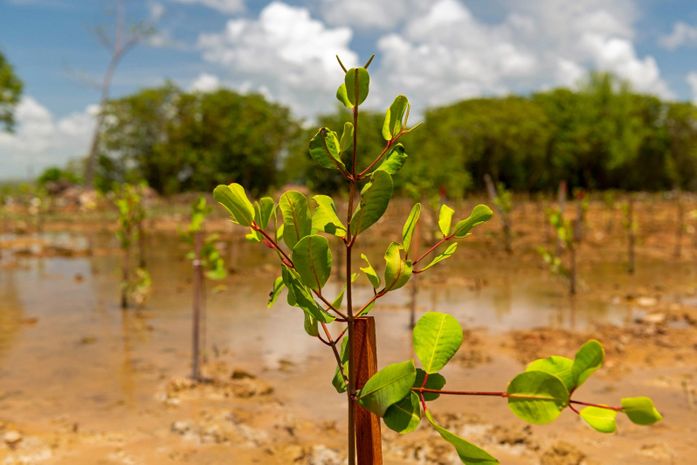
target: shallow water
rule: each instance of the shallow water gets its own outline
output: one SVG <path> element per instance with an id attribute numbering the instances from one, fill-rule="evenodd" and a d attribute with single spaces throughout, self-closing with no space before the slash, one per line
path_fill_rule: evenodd
<path id="1" fill-rule="evenodd" d="M 147 257 L 154 284 L 152 295 L 143 310 L 122 312 L 118 306 L 118 254 L 112 234 L 96 234 L 89 238 L 80 234 L 66 234 L 38 236 L 30 248 L 34 252 L 47 243 L 82 250 L 91 242 L 95 255 L 72 257 L 10 257 L 6 249 L 0 272 L 0 404 L 11 400 L 12 412 L 21 412 L 24 422 L 59 417 L 69 412 L 71 419 L 97 426 L 115 412 L 143 409 L 153 397 L 154 387 L 175 373 L 187 375 L 189 368 L 191 293 L 191 266 L 184 258 L 188 247 L 174 235 L 149 237 Z M 540 326 L 580 328 L 596 323 L 621 323 L 641 309 L 627 305 L 622 297 L 628 288 L 659 289 L 687 285 L 694 276 L 689 266 L 654 263 L 639 267 L 639 275 L 629 278 L 618 263 L 597 264 L 582 273 L 586 288 L 603 292 L 587 292 L 572 302 L 566 297 L 563 282 L 551 276 L 535 262 L 500 259 L 490 263 L 474 255 L 443 267 L 417 291 L 416 311 L 448 311 L 468 327 L 482 327 L 494 332 Z M 327 385 L 327 373 L 331 373 L 331 356 L 302 331 L 302 313 L 285 305 L 282 297 L 273 309 L 267 309 L 265 303 L 274 274 L 269 251 L 242 242 L 234 247 L 233 265 L 237 270 L 216 293 L 209 289 L 207 325 L 210 352 L 224 351 L 234 364 L 265 372 L 270 379 L 284 375 L 275 370 L 287 363 L 295 364 L 294 379 L 302 383 Z M 378 330 L 380 365 L 410 356 L 408 327 L 412 290 L 409 286 L 383 299 L 375 312 Z M 354 301 L 367 301 L 373 291 L 363 285 L 357 289 Z M 93 414 L 95 410 L 106 412 L 103 420 Z"/>

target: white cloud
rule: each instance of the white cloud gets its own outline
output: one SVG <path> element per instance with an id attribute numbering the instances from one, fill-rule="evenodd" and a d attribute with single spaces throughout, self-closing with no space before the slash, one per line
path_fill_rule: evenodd
<path id="1" fill-rule="evenodd" d="M 174 0 L 175 2 L 185 4 L 199 4 L 226 14 L 232 14 L 240 12 L 245 9 L 245 5 L 244 0 Z"/>
<path id="2" fill-rule="evenodd" d="M 697 104 L 697 71 L 693 72 L 691 72 L 687 74 L 686 80 L 691 90 L 692 95 L 692 99 L 695 104 Z"/>
<path id="3" fill-rule="evenodd" d="M 432 0 L 349 0 L 320 0 L 319 9 L 321 15 L 330 25 L 351 26 L 361 29 L 375 28 L 384 30 L 391 29 L 400 24 L 409 17 L 414 17 L 427 11 Z"/>
<path id="4" fill-rule="evenodd" d="M 31 96 L 24 96 L 16 110 L 17 129 L 14 134 L 0 133 L 0 157 L 3 167 L 3 177 L 24 177 L 31 169 L 35 175 L 43 168 L 53 165 L 63 165 L 67 160 L 86 154 L 94 123 L 94 116 L 97 106 L 90 106 L 81 112 L 73 113 L 61 118 L 56 118 L 42 105 Z"/>
<path id="5" fill-rule="evenodd" d="M 216 90 L 222 86 L 218 77 L 214 75 L 206 73 L 202 73 L 193 81 L 190 87 L 191 91 L 207 92 L 211 92 Z"/>
<path id="6" fill-rule="evenodd" d="M 417 10 L 406 18 L 400 28 L 378 39 L 378 47 L 381 66 L 376 81 L 388 83 L 381 93 L 404 92 L 413 99 L 417 110 L 429 105 L 440 104 L 472 96 L 534 90 L 559 85 L 574 85 L 590 69 L 610 71 L 631 82 L 637 90 L 668 97 L 672 95 L 653 57 L 638 55 L 632 41 L 634 37 L 633 24 L 637 15 L 637 9 L 631 0 L 578 0 L 574 2 L 561 2 L 554 0 L 539 0 L 532 2 L 506 1 L 507 14 L 499 22 L 481 21 L 459 0 L 438 0 L 425 12 Z"/>
<path id="7" fill-rule="evenodd" d="M 660 39 L 660 43 L 666 48 L 672 50 L 682 46 L 697 46 L 697 26 L 692 26 L 682 22 L 678 22 L 674 24 L 672 32 L 668 35 L 664 36 Z"/>
<path id="8" fill-rule="evenodd" d="M 335 54 L 339 55 L 347 66 L 357 63 L 357 55 L 348 47 L 353 33 L 349 28 L 328 28 L 321 22 L 311 17 L 308 9 L 290 6 L 280 2 L 272 2 L 260 12 L 258 18 L 229 20 L 224 30 L 216 33 L 201 34 L 198 44 L 206 61 L 218 65 L 226 71 L 225 80 L 240 89 L 267 93 L 274 99 L 291 106 L 298 113 L 304 116 L 312 115 L 319 111 L 330 111 L 334 104 L 333 96 L 342 74 L 335 59 Z"/>

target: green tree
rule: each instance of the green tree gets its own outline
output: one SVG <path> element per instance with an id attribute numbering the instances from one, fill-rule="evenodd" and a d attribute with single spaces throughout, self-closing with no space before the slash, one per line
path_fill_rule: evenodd
<path id="1" fill-rule="evenodd" d="M 12 66 L 7 60 L 1 51 L 0 53 L 0 127 L 7 131 L 13 131 L 15 123 L 14 112 L 19 102 L 21 96 L 23 85 L 21 81 L 16 75 Z"/>

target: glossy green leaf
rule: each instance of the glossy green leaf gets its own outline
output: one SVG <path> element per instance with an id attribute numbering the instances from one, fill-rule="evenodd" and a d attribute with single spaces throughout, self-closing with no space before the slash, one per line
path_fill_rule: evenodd
<path id="1" fill-rule="evenodd" d="M 454 228 L 454 235 L 457 237 L 464 237 L 476 226 L 489 220 L 493 216 L 493 212 L 487 205 L 479 204 L 474 207 L 470 215 L 465 219 L 458 222 Z"/>
<path id="2" fill-rule="evenodd" d="M 390 406 L 386 411 L 383 419 L 386 425 L 391 429 L 401 434 L 412 432 L 418 428 L 421 420 L 421 407 L 419 397 L 416 393 L 411 392 L 409 396 Z"/>
<path id="3" fill-rule="evenodd" d="M 244 226 L 251 226 L 255 213 L 254 207 L 248 198 L 244 189 L 240 184 L 233 183 L 229 185 L 219 185 L 215 188 L 213 193 L 214 199 L 224 207 L 228 211 L 231 216 L 233 221 Z"/>
<path id="4" fill-rule="evenodd" d="M 333 198 L 326 195 L 316 195 L 312 197 L 315 207 L 311 219 L 312 227 L 312 233 L 323 232 L 331 234 L 340 237 L 346 237 L 346 228 L 338 217 Z"/>
<path id="5" fill-rule="evenodd" d="M 345 82 L 346 94 L 349 102 L 354 106 L 361 104 L 366 99 L 369 92 L 369 87 L 370 77 L 368 71 L 362 67 L 349 69 L 345 76 Z"/>
<path id="6" fill-rule="evenodd" d="M 406 127 L 405 115 L 409 106 L 408 98 L 403 95 L 399 95 L 395 99 L 387 111 L 386 114 L 382 129 L 382 136 L 386 141 L 390 141 L 399 134 L 403 127 Z"/>
<path id="7" fill-rule="evenodd" d="M 417 322 L 413 331 L 413 343 L 414 351 L 422 365 L 424 371 L 430 374 L 440 371 L 456 353 L 463 341 L 463 331 L 458 321 L 451 315 L 439 312 L 427 312 Z"/>
<path id="8" fill-rule="evenodd" d="M 440 207 L 438 223 L 439 229 L 443 236 L 448 236 L 451 227 L 454 210 L 447 205 L 444 204 Z"/>
<path id="9" fill-rule="evenodd" d="M 313 316 L 307 313 L 304 313 L 304 329 L 309 336 L 316 337 L 319 335 L 318 322 Z"/>
<path id="10" fill-rule="evenodd" d="M 507 390 L 508 396 L 508 405 L 515 415 L 530 423 L 537 424 L 545 424 L 554 421 L 568 404 L 569 400 L 569 392 L 562 381 L 554 375 L 540 371 L 527 371 L 516 376 L 510 383 Z"/>
<path id="11" fill-rule="evenodd" d="M 590 406 L 582 408 L 579 412 L 580 417 L 590 426 L 596 431 L 604 433 L 612 433 L 616 431 L 616 423 L 617 411 L 613 410 Z"/>
<path id="12" fill-rule="evenodd" d="M 336 97 L 345 107 L 350 109 L 354 106 L 349 99 L 347 92 L 346 84 L 342 83 L 338 88 L 336 93 Z"/>
<path id="13" fill-rule="evenodd" d="M 413 361 L 409 360 L 404 362 L 396 363 L 387 366 L 380 370 L 372 376 L 358 393 L 358 401 L 363 407 L 381 417 L 383 417 L 387 409 L 392 405 L 400 401 L 410 393 L 416 376 L 416 370 Z"/>
<path id="14" fill-rule="evenodd" d="M 371 182 L 365 185 L 361 192 L 361 196 L 360 205 L 353 215 L 350 226 L 352 233 L 356 235 L 366 230 L 381 218 L 386 210 L 393 192 L 393 182 L 391 177 L 386 171 L 378 171 L 374 173 Z"/>
<path id="15" fill-rule="evenodd" d="M 449 431 L 438 424 L 431 415 L 430 411 L 426 411 L 425 415 L 427 419 L 440 435 L 445 440 L 455 447 L 457 453 L 462 462 L 467 465 L 495 465 L 499 463 L 497 459 L 492 456 L 484 450 Z"/>
<path id="16" fill-rule="evenodd" d="M 351 149 L 353 145 L 353 141 L 354 129 L 352 122 L 345 122 L 342 134 L 340 141 L 341 151 L 343 153 L 347 152 Z"/>
<path id="17" fill-rule="evenodd" d="M 573 364 L 573 375 L 575 379 L 575 384 L 574 388 L 579 386 L 584 383 L 589 376 L 603 365 L 604 359 L 604 350 L 601 344 L 596 340 L 588 340 L 577 352 Z"/>
<path id="18" fill-rule="evenodd" d="M 343 373 L 347 375 L 349 369 L 348 346 L 348 336 L 344 336 L 341 344 L 340 353 L 340 359 L 342 363 L 342 367 Z M 347 388 L 347 383 L 338 366 L 335 370 L 335 374 L 332 380 L 332 384 L 338 393 L 346 392 Z"/>
<path id="19" fill-rule="evenodd" d="M 385 290 L 390 291 L 398 289 L 402 287 L 408 282 L 412 275 L 413 271 L 413 267 L 411 261 L 404 260 L 401 255 L 402 248 L 400 244 L 392 242 L 388 247 L 384 257 L 386 264 L 384 272 L 384 285 Z"/>
<path id="20" fill-rule="evenodd" d="M 650 425 L 662 420 L 662 416 L 656 408 L 652 400 L 647 397 L 631 397 L 621 399 L 621 404 L 623 411 L 633 423 L 640 425 Z"/>
<path id="21" fill-rule="evenodd" d="M 379 276 L 371 264 L 367 256 L 362 253 L 361 258 L 366 262 L 366 266 L 359 268 L 366 276 L 370 282 L 373 288 L 375 289 L 379 288 L 381 281 Z"/>
<path id="22" fill-rule="evenodd" d="M 458 244 L 454 242 L 449 244 L 447 248 L 442 252 L 438 254 L 433 258 L 429 264 L 419 270 L 421 271 L 425 271 L 429 269 L 444 260 L 451 257 L 457 250 Z"/>
<path id="23" fill-rule="evenodd" d="M 278 298 L 282 290 L 285 286 L 282 277 L 278 276 L 275 280 L 267 302 L 267 308 L 271 308 Z"/>
<path id="24" fill-rule="evenodd" d="M 335 319 L 316 303 L 311 293 L 310 288 L 304 285 L 300 280 L 299 273 L 284 266 L 282 268 L 282 275 L 283 281 L 288 290 L 288 296 L 287 300 L 289 305 L 298 307 L 320 322 L 329 323 Z"/>
<path id="25" fill-rule="evenodd" d="M 384 160 L 383 160 L 375 171 L 384 171 L 392 175 L 393 175 L 400 171 L 407 160 L 408 156 L 402 144 L 396 144 L 388 153 Z"/>
<path id="26" fill-rule="evenodd" d="M 312 138 L 309 145 L 309 153 L 312 159 L 322 167 L 331 169 L 339 167 L 344 169 L 344 164 L 340 158 L 341 150 L 340 142 L 335 131 L 322 127 Z"/>
<path id="27" fill-rule="evenodd" d="M 255 202 L 255 206 L 256 212 L 255 220 L 259 226 L 263 229 L 267 227 L 273 214 L 274 214 L 275 204 L 274 200 L 270 197 L 266 196 L 261 198 L 258 202 Z"/>
<path id="28" fill-rule="evenodd" d="M 423 369 L 417 367 L 417 375 L 413 386 L 418 388 L 422 387 L 432 389 L 440 390 L 446 385 L 446 379 L 438 373 L 429 374 L 425 385 L 422 384 L 426 373 Z M 432 401 L 437 399 L 441 394 L 426 392 L 423 395 L 425 401 Z"/>
<path id="29" fill-rule="evenodd" d="M 288 191 L 283 194 L 279 201 L 279 207 L 282 213 L 284 226 L 283 233 L 283 238 L 287 246 L 292 249 L 299 240 L 311 233 L 312 225 L 309 213 L 307 199 L 304 194 L 294 191 Z"/>
<path id="30" fill-rule="evenodd" d="M 576 387 L 576 380 L 572 368 L 574 361 L 566 357 L 553 355 L 547 358 L 535 360 L 527 365 L 526 371 L 541 371 L 555 376 L 561 380 L 569 392 L 572 392 Z"/>
<path id="31" fill-rule="evenodd" d="M 320 291 L 324 286 L 329 278 L 331 273 L 332 255 L 330 250 L 328 241 L 325 237 L 318 235 L 308 235 L 297 242 L 293 248 L 292 255 L 293 262 L 303 284 L 316 291 Z"/>
<path id="32" fill-rule="evenodd" d="M 412 208 L 403 226 L 402 233 L 402 246 L 404 250 L 408 253 L 410 249 L 412 238 L 417 224 L 419 220 L 421 209 L 420 203 L 416 203 Z"/>

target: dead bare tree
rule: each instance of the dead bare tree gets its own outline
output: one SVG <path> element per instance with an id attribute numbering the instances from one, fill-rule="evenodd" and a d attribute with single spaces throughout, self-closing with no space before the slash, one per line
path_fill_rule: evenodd
<path id="1" fill-rule="evenodd" d="M 110 54 L 110 60 L 101 81 L 100 88 L 101 95 L 90 147 L 86 163 L 84 181 L 86 187 L 93 187 L 101 131 L 104 121 L 104 106 L 109 99 L 112 81 L 117 68 L 126 54 L 154 32 L 154 26 L 146 22 L 139 22 L 128 25 L 126 21 L 125 0 L 115 0 L 115 24 L 111 34 L 101 27 L 97 27 L 94 31 L 99 41 L 107 50 Z"/>

